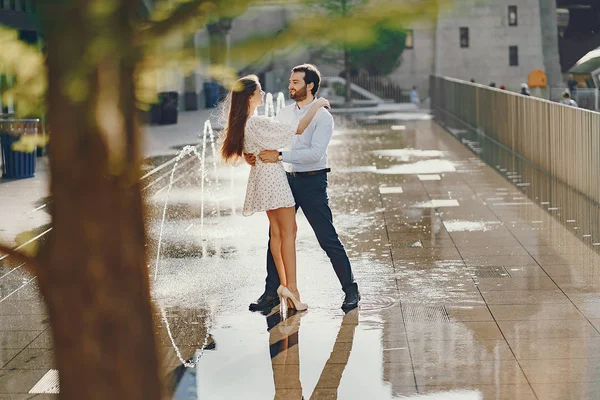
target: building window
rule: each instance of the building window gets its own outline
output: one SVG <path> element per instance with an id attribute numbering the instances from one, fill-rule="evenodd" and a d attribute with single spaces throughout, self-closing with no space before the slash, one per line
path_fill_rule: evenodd
<path id="1" fill-rule="evenodd" d="M 518 66 L 519 64 L 518 50 L 518 46 L 510 46 L 509 49 L 509 65 L 512 66 Z"/>
<path id="2" fill-rule="evenodd" d="M 460 30 L 460 47 L 463 48 L 468 48 L 469 46 L 469 28 L 467 27 L 461 27 Z"/>
<path id="3" fill-rule="evenodd" d="M 410 29 L 406 31 L 405 48 L 408 49 L 413 49 L 414 47 L 414 30 Z"/>
<path id="4" fill-rule="evenodd" d="M 518 21 L 517 6 L 509 6 L 508 9 L 508 20 L 509 26 L 516 26 L 518 25 Z"/>

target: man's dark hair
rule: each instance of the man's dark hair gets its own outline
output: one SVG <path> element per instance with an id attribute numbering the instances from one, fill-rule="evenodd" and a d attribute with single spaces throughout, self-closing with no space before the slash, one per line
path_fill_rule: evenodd
<path id="1" fill-rule="evenodd" d="M 563 97 L 566 98 L 570 98 L 570 94 L 568 92 L 564 92 L 566 93 L 563 93 Z"/>
<path id="2" fill-rule="evenodd" d="M 297 66 L 292 69 L 292 72 L 304 72 L 305 74 L 304 80 L 306 85 L 313 83 L 314 87 L 312 88 L 311 93 L 315 96 L 319 89 L 321 80 L 321 75 L 317 67 L 311 64 L 303 64 Z"/>

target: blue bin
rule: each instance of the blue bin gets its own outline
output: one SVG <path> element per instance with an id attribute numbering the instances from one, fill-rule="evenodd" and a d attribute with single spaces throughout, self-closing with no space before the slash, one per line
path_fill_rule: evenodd
<path id="1" fill-rule="evenodd" d="M 36 152 L 26 153 L 28 152 L 17 152 L 12 149 L 12 144 L 18 140 L 19 136 L 4 133 L 0 133 L 0 143 L 3 167 L 2 166 L 3 178 L 9 179 L 17 179 L 33 177 L 35 173 L 36 163 Z"/>
<path id="2" fill-rule="evenodd" d="M 205 99 L 205 108 L 213 108 L 217 106 L 219 100 L 220 90 L 219 84 L 216 82 L 204 82 L 203 87 Z"/>

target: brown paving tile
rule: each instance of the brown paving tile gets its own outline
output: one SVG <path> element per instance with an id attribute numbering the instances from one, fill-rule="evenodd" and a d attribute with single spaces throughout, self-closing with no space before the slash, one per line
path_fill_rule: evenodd
<path id="1" fill-rule="evenodd" d="M 528 256 L 494 256 L 464 257 L 464 260 L 467 266 L 483 266 L 487 265 L 498 266 L 504 266 L 508 265 L 515 266 L 536 266 L 538 265 L 532 257 Z"/>
<path id="2" fill-rule="evenodd" d="M 576 338 L 545 338 L 541 339 L 537 338 L 508 338 L 507 340 L 517 359 L 543 359 L 580 358 L 592 358 L 597 357 L 600 353 L 600 337 L 588 337 L 584 338 L 578 337 Z"/>
<path id="3" fill-rule="evenodd" d="M 600 260 L 600 256 L 596 253 L 589 249 L 582 249 L 582 251 L 571 254 L 565 254 L 561 255 L 551 254 L 535 255 L 534 257 L 542 266 L 549 265 L 581 264 L 589 264 L 596 263 Z"/>
<path id="4" fill-rule="evenodd" d="M 524 277 L 498 278 L 477 278 L 477 285 L 481 291 L 518 291 L 541 290 L 551 290 L 558 289 L 558 287 L 551 278 L 541 275 L 542 276 Z"/>
<path id="5" fill-rule="evenodd" d="M 46 308 L 43 302 L 39 300 L 26 300 L 14 301 L 8 300 L 0 303 L 0 315 L 17 315 L 38 314 L 45 315 L 47 312 Z"/>
<path id="6" fill-rule="evenodd" d="M 503 339 L 502 335 L 495 322 L 470 322 L 430 323 L 406 323 L 406 330 L 409 343 L 417 341 L 426 341 L 463 340 L 461 341 L 472 340 L 487 339 L 498 340 Z"/>
<path id="7" fill-rule="evenodd" d="M 543 266 L 544 271 L 552 278 L 559 277 L 570 277 L 573 279 L 585 279 L 591 276 L 595 276 L 597 271 L 596 272 L 595 268 L 586 267 L 579 265 L 563 265 L 547 265 Z"/>
<path id="8" fill-rule="evenodd" d="M 48 371 L 48 369 L 38 370 L 16 370 L 0 369 L 0 393 L 9 394 L 26 394 Z"/>
<path id="9" fill-rule="evenodd" d="M 468 321 L 493 321 L 492 315 L 491 315 L 487 306 L 463 306 L 450 305 L 444 306 L 451 321 L 459 322 Z"/>
<path id="10" fill-rule="evenodd" d="M 390 382 L 393 386 L 397 387 L 408 388 L 414 387 L 415 383 L 415 378 L 412 364 L 409 362 L 399 362 L 395 363 L 382 363 L 383 370 L 383 374 L 384 380 Z"/>
<path id="11" fill-rule="evenodd" d="M 483 339 L 473 340 L 463 340 L 458 339 L 454 341 L 435 340 L 415 341 L 410 342 L 410 355 L 415 364 L 425 363 L 430 364 L 438 362 L 450 362 L 459 365 L 471 365 L 475 362 L 484 361 L 514 360 L 515 359 L 508 345 L 505 340 L 487 340 Z"/>
<path id="12" fill-rule="evenodd" d="M 553 278 L 554 281 L 560 286 L 576 288 L 577 287 L 588 287 L 596 289 L 600 292 L 600 269 L 595 273 L 582 275 L 580 274 L 564 275 L 560 275 Z"/>
<path id="13" fill-rule="evenodd" d="M 448 248 L 455 247 L 455 243 L 452 239 L 448 238 L 438 238 L 434 239 L 430 238 L 423 238 L 421 239 L 421 243 L 424 248 L 433 248 L 437 247 Z"/>
<path id="14" fill-rule="evenodd" d="M 589 318 L 590 323 L 596 328 L 596 330 L 600 331 L 600 318 Z"/>
<path id="15" fill-rule="evenodd" d="M 450 236 L 455 240 L 478 239 L 488 240 L 490 244 L 493 243 L 495 239 L 509 239 L 513 238 L 512 234 L 506 228 L 500 227 L 494 228 L 494 225 L 490 225 L 492 229 L 483 232 L 479 231 L 473 232 L 450 232 Z M 447 221 L 451 219 L 444 215 L 444 220 Z M 477 219 L 482 220 L 482 218 L 480 217 Z"/>
<path id="16" fill-rule="evenodd" d="M 7 349 L 23 349 L 35 339 L 41 332 L 35 331 L 0 331 L 0 347 Z"/>
<path id="17" fill-rule="evenodd" d="M 493 240 L 476 238 L 454 238 L 454 242 L 459 249 L 469 248 L 486 247 L 498 246 L 505 247 L 517 247 L 522 245 L 515 238 L 509 237 L 503 237 L 501 238 L 494 238 Z"/>
<path id="18" fill-rule="evenodd" d="M 36 331 L 44 331 L 49 325 L 49 321 L 47 316 L 43 315 L 0 315 L 0 331 L 23 331 L 27 330 Z"/>
<path id="19" fill-rule="evenodd" d="M 532 304 L 555 303 L 570 303 L 569 300 L 561 290 L 535 290 L 533 291 L 482 291 L 482 295 L 488 305 L 497 304 L 513 304 L 517 305 L 522 304 Z"/>
<path id="20" fill-rule="evenodd" d="M 585 318 L 577 308 L 572 303 L 564 304 L 543 303 L 532 305 L 496 305 L 490 304 L 489 307 L 495 320 L 502 321 L 545 320 L 584 320 Z"/>
<path id="21" fill-rule="evenodd" d="M 538 383 L 566 383 L 589 382 L 600 382 L 600 358 L 587 358 L 583 359 L 555 359 L 533 360 L 521 360 L 520 364 L 528 379 L 531 384 Z"/>
<path id="22" fill-rule="evenodd" d="M 394 260 L 407 259 L 431 258 L 444 259 L 453 259 L 460 260 L 461 256 L 457 250 L 452 248 L 437 248 L 439 247 L 427 248 L 422 247 L 420 248 L 405 248 L 397 249 L 399 248 L 392 249 L 392 255 Z"/>
<path id="23" fill-rule="evenodd" d="M 53 351 L 49 349 L 23 349 L 17 356 L 4 366 L 4 368 L 9 369 L 28 370 L 35 369 L 50 369 L 54 368 L 53 357 Z"/>
<path id="24" fill-rule="evenodd" d="M 0 348 L 0 368 L 4 368 L 4 366 L 18 354 L 21 350 L 19 349 L 9 349 L 1 347 Z"/>
<path id="25" fill-rule="evenodd" d="M 44 331 L 29 344 L 28 348 L 32 348 L 51 349 L 53 348 L 53 343 L 52 334 L 49 328 L 48 330 Z"/>
<path id="26" fill-rule="evenodd" d="M 468 384 L 450 384 L 445 386 L 431 386 L 427 385 L 425 388 L 421 388 L 420 393 L 424 394 L 435 395 L 441 400 L 454 393 L 458 395 L 468 395 L 464 392 L 473 392 L 473 397 L 484 400 L 488 399 L 497 400 L 538 400 L 529 384 L 524 384 L 507 385 L 503 384 L 478 385 Z"/>
<path id="27" fill-rule="evenodd" d="M 470 247 L 459 247 L 460 254 L 466 258 L 481 256 L 523 256 L 527 256 L 528 252 L 521 246 L 496 246 L 492 243 L 490 246 Z"/>
<path id="28" fill-rule="evenodd" d="M 596 292 L 589 293 L 587 292 L 581 292 L 565 291 L 566 295 L 572 302 L 576 304 L 587 303 L 596 303 L 600 302 L 600 293 Z"/>
<path id="29" fill-rule="evenodd" d="M 574 304 L 586 318 L 591 319 L 600 319 L 600 301 L 596 301 L 594 302 L 579 302 Z"/>
<path id="30" fill-rule="evenodd" d="M 506 338 L 528 338 L 533 339 L 537 338 L 541 339 L 550 338 L 577 338 L 598 337 L 600 335 L 588 321 L 584 320 L 530 320 L 526 321 L 498 321 L 499 327 Z"/>
<path id="31" fill-rule="evenodd" d="M 548 275 L 541 267 L 537 266 L 522 266 L 504 265 L 504 268 L 508 271 L 512 278 L 524 278 L 544 276 L 547 277 Z"/>
<path id="32" fill-rule="evenodd" d="M 456 387 L 471 385 L 476 385 L 497 384 L 501 385 L 512 384 L 526 384 L 528 383 L 519 365 L 516 361 L 480 361 L 475 364 L 465 365 L 464 366 L 458 365 L 450 360 L 447 362 L 438 362 L 431 364 L 415 364 L 415 376 L 417 380 L 417 386 L 425 391 L 430 386 L 452 385 Z"/>
<path id="33" fill-rule="evenodd" d="M 539 400 L 597 400 L 600 392 L 600 382 L 581 382 L 579 383 L 533 383 L 532 386 Z"/>

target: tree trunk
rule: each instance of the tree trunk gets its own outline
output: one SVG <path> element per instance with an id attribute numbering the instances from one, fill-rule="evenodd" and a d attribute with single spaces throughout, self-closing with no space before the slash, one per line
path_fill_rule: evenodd
<path id="1" fill-rule="evenodd" d="M 47 93 L 48 119 L 52 135 L 49 155 L 52 203 L 51 208 L 53 231 L 39 258 L 41 268 L 37 272 L 40 289 L 47 305 L 54 341 L 55 362 L 60 374 L 60 399 L 104 400 L 108 399 L 149 400 L 162 398 L 153 325 L 145 247 L 145 230 L 139 178 L 140 137 L 135 108 L 134 75 L 140 56 L 134 44 L 134 17 L 140 2 L 133 0 L 112 1 L 100 0 L 41 0 L 39 5 L 48 51 L 47 60 L 49 88 Z"/>

